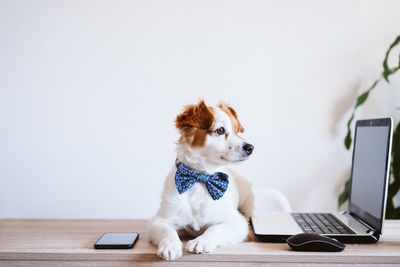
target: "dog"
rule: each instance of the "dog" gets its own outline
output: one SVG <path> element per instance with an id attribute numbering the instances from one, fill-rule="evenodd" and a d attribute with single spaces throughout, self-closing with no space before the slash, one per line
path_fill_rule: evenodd
<path id="1" fill-rule="evenodd" d="M 197 104 L 185 106 L 184 111 L 176 117 L 175 125 L 181 135 L 177 143 L 177 156 L 175 165 L 167 176 L 162 193 L 160 206 L 155 216 L 149 221 L 148 232 L 150 241 L 158 247 L 157 255 L 167 260 L 174 260 L 182 255 L 182 243 L 178 234 L 182 230 L 195 238 L 187 242 L 186 250 L 191 253 L 208 253 L 217 247 L 241 242 L 248 236 L 248 220 L 252 214 L 254 198 L 252 194 L 250 183 L 231 170 L 225 169 L 227 165 L 244 161 L 252 154 L 254 146 L 244 141 L 239 135 L 244 129 L 238 119 L 236 111 L 230 106 L 224 103 L 220 103 L 214 107 L 208 106 L 201 99 Z"/>

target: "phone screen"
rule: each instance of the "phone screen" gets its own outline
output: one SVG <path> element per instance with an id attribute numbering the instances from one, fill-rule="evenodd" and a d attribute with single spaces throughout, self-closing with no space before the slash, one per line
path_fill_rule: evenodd
<path id="1" fill-rule="evenodd" d="M 139 236 L 138 233 L 104 233 L 97 241 L 94 246 L 96 249 L 103 248 L 131 248 Z"/>

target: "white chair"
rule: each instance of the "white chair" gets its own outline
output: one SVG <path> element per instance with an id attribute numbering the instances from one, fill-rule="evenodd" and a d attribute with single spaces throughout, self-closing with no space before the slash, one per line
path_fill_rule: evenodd
<path id="1" fill-rule="evenodd" d="M 254 212 L 265 212 L 278 211 L 291 212 L 292 210 L 291 206 L 287 198 L 281 192 L 277 190 L 272 188 L 262 187 L 258 187 L 252 186 L 252 190 L 254 195 Z"/>

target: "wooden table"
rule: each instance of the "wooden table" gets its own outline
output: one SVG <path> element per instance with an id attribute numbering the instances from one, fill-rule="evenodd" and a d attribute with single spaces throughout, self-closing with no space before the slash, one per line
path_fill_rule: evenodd
<path id="1" fill-rule="evenodd" d="M 291 251 L 286 244 L 271 244 L 252 241 L 230 246 L 218 248 L 210 254 L 190 254 L 185 251 L 182 257 L 172 262 L 165 261 L 156 256 L 156 248 L 148 242 L 145 220 L 86 220 L 76 219 L 72 220 L 40 219 L 0 219 L 0 266 L 119 266 L 143 266 L 152 265 L 161 266 L 174 265 L 209 266 L 218 263 L 218 266 L 241 266 L 265 263 L 273 263 L 293 265 L 305 265 L 340 264 L 356 263 L 361 264 L 389 264 L 400 265 L 400 221 L 387 221 L 385 225 L 385 233 L 377 244 L 355 245 L 348 245 L 343 252 L 335 253 L 299 252 Z M 121 250 L 93 250 L 93 243 L 105 232 L 136 232 L 140 232 L 140 237 L 133 249 Z"/>

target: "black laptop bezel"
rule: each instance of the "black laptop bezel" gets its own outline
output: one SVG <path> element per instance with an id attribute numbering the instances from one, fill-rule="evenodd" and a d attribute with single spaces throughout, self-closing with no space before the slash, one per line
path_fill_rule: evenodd
<path id="1" fill-rule="evenodd" d="M 375 230 L 375 234 L 381 234 L 382 230 L 385 213 L 387 194 L 388 175 L 385 175 L 385 180 L 383 184 L 384 188 L 380 189 L 384 191 L 382 199 L 382 209 L 381 218 L 378 218 L 363 210 L 361 208 L 351 201 L 352 184 L 354 165 L 354 159 L 357 131 L 358 127 L 364 127 L 383 126 L 388 127 L 388 138 L 386 146 L 387 151 L 386 155 L 386 159 L 385 174 L 388 174 L 388 169 L 390 165 L 389 159 L 390 149 L 390 144 L 392 129 L 392 118 L 383 118 L 381 119 L 377 119 L 359 120 L 356 122 L 354 138 L 353 147 L 352 166 L 351 171 L 350 192 L 348 206 L 348 210 L 352 216 L 356 217 L 361 220 L 369 226 Z"/>

